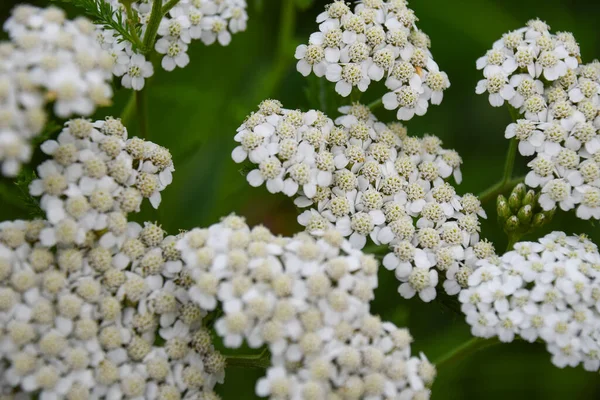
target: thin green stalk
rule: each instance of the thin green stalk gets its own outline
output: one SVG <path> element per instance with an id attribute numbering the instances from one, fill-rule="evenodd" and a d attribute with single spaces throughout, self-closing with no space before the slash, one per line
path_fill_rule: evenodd
<path id="1" fill-rule="evenodd" d="M 144 139 L 148 139 L 147 134 L 147 117 L 145 95 L 144 96 L 145 90 L 141 90 L 139 91 L 135 91 L 136 101 L 136 107 L 139 129 L 139 136 Z"/>
<path id="2" fill-rule="evenodd" d="M 157 0 L 153 2 L 153 3 L 145 34 L 144 35 L 144 40 L 143 42 L 144 46 L 143 50 L 145 54 L 150 53 L 153 49 L 155 40 L 157 35 L 157 31 L 163 16 L 162 9 L 162 0 Z"/>
<path id="3" fill-rule="evenodd" d="M 121 114 L 120 118 L 123 124 L 123 125 L 127 127 L 131 122 L 136 106 L 136 94 L 137 92 L 132 90 L 128 100 Z"/>
<path id="4" fill-rule="evenodd" d="M 478 197 L 483 205 L 484 204 L 495 199 L 499 195 L 503 193 L 507 190 L 511 188 L 524 181 L 524 177 L 522 176 L 510 180 L 506 182 L 503 180 L 497 183 L 480 193 Z"/>
<path id="5" fill-rule="evenodd" d="M 135 11 L 131 6 L 131 2 L 125 1 L 121 3 L 125 7 L 127 18 L 127 23 L 130 32 L 135 41 L 135 45 L 139 48 L 143 46 L 141 40 L 139 36 L 136 28 L 137 22 L 137 15 Z"/>
<path id="6" fill-rule="evenodd" d="M 509 146 L 506 156 L 502 179 L 497 183 L 482 192 L 478 197 L 483 204 L 492 199 L 495 199 L 500 194 L 509 188 L 523 181 L 523 178 L 517 178 L 513 180 L 512 178 L 516 156 L 518 148 L 518 140 L 515 138 L 511 138 Z M 509 105 L 508 107 L 511 118 L 515 123 L 520 117 L 518 110 Z"/>
<path id="7" fill-rule="evenodd" d="M 512 177 L 516 155 L 518 147 L 518 141 L 516 138 L 512 138 L 509 147 L 505 161 L 504 172 L 502 181 L 505 185 Z"/>
<path id="8" fill-rule="evenodd" d="M 512 234 L 514 235 L 509 235 L 507 247 L 506 252 L 508 252 L 512 250 L 514 245 L 517 243 L 522 236 L 523 235 L 516 235 Z"/>
<path id="9" fill-rule="evenodd" d="M 234 367 L 247 368 L 266 369 L 271 365 L 270 358 L 270 353 L 266 347 L 260 354 L 254 355 L 230 355 L 226 356 L 227 362 L 227 366 Z"/>
<path id="10" fill-rule="evenodd" d="M 382 100 L 382 98 L 380 98 L 374 101 L 369 104 L 368 103 L 368 108 L 372 111 L 378 108 L 383 105 Z"/>
<path id="11" fill-rule="evenodd" d="M 463 343 L 442 356 L 433 362 L 438 370 L 439 371 L 446 367 L 452 367 L 456 363 L 466 358 L 480 350 L 487 348 L 500 343 L 500 342 L 497 338 L 485 339 L 475 337 Z"/>
<path id="12" fill-rule="evenodd" d="M 296 8 L 295 1 L 291 0 L 286 0 L 282 6 L 280 18 L 280 27 L 278 47 L 278 58 L 287 58 L 283 56 L 288 53 L 288 47 L 292 44 L 296 23 Z"/>
<path id="13" fill-rule="evenodd" d="M 171 0 L 165 4 L 162 9 L 162 14 L 163 16 L 167 14 L 172 8 L 178 4 L 180 0 Z"/>
<path id="14" fill-rule="evenodd" d="M 351 93 L 350 94 L 350 99 L 352 103 L 360 102 L 360 99 L 362 95 L 362 93 L 358 88 L 354 88 L 353 86 Z"/>

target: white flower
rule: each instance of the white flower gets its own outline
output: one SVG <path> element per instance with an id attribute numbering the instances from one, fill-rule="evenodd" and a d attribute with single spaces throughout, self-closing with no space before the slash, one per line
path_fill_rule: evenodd
<path id="1" fill-rule="evenodd" d="M 556 207 L 557 202 L 562 210 L 567 211 L 574 207 L 574 198 L 572 194 L 572 187 L 565 179 L 554 179 L 545 184 L 542 190 L 542 194 L 539 199 L 540 206 L 545 210 L 548 211 Z"/>
<path id="2" fill-rule="evenodd" d="M 383 96 L 383 103 L 385 108 L 389 110 L 398 109 L 397 114 L 397 118 L 400 120 L 410 120 L 415 114 L 420 116 L 425 114 L 428 107 L 427 98 L 423 87 L 418 87 L 404 86 L 393 92 L 390 92 Z"/>
<path id="3" fill-rule="evenodd" d="M 299 60 L 297 64 L 297 69 L 302 75 L 307 76 L 312 72 L 314 72 L 316 76 L 321 77 L 325 75 L 327 68 L 327 62 L 325 59 L 325 50 L 319 45 L 312 44 L 310 45 L 299 45 L 296 50 L 295 54 L 295 58 Z"/>
<path id="4" fill-rule="evenodd" d="M 155 48 L 158 53 L 165 54 L 161 62 L 163 68 L 168 71 L 172 71 L 176 66 L 182 68 L 183 68 L 189 64 L 189 57 L 186 52 L 187 50 L 187 44 L 181 40 L 171 41 L 162 37 L 156 43 Z"/>
<path id="5" fill-rule="evenodd" d="M 203 31 L 201 36 L 201 40 L 207 45 L 213 44 L 217 40 L 221 45 L 226 46 L 231 42 L 231 33 L 227 29 L 227 24 L 224 19 L 218 16 L 210 16 L 202 20 L 201 25 Z"/>
<path id="6" fill-rule="evenodd" d="M 503 105 L 505 101 L 510 101 L 515 94 L 513 87 L 509 84 L 508 75 L 497 66 L 492 66 L 488 71 L 485 79 L 479 81 L 476 88 L 476 93 L 481 94 L 487 91 L 489 94 L 489 101 L 492 106 L 499 107 Z"/>
<path id="7" fill-rule="evenodd" d="M 436 288 L 438 281 L 438 274 L 436 270 L 423 268 L 414 268 L 408 276 L 407 278 L 407 282 L 401 284 L 398 290 L 401 296 L 405 298 L 412 298 L 417 292 L 420 298 L 425 302 L 429 302 L 436 298 L 435 286 Z"/>
<path id="8" fill-rule="evenodd" d="M 126 64 L 117 64 L 115 67 L 115 74 L 118 76 L 123 76 L 121 82 L 124 87 L 133 89 L 138 91 L 143 89 L 145 81 L 145 78 L 148 78 L 154 74 L 153 65 L 145 59 L 144 55 L 136 53 L 131 56 L 131 57 Z"/>
<path id="9" fill-rule="evenodd" d="M 335 64 L 331 64 L 327 66 L 326 73 L 327 80 L 336 83 L 335 88 L 336 92 L 342 96 L 345 97 L 349 96 L 354 86 L 356 86 L 362 92 L 366 91 L 370 83 L 370 79 L 368 76 L 366 64 L 348 63 L 343 65 Z"/>
<path id="10" fill-rule="evenodd" d="M 267 377 L 259 379 L 256 385 L 256 393 L 258 396 L 265 397 L 270 395 L 281 396 L 286 396 L 290 395 L 296 391 L 295 379 L 288 377 L 284 367 L 272 367 L 267 370 Z"/>
<path id="11" fill-rule="evenodd" d="M 543 74 L 544 78 L 550 81 L 553 81 L 565 75 L 569 69 L 576 69 L 578 62 L 574 57 L 570 57 L 566 49 L 562 46 L 558 46 L 550 51 L 542 51 L 539 55 L 535 64 L 536 74 L 536 78 Z"/>

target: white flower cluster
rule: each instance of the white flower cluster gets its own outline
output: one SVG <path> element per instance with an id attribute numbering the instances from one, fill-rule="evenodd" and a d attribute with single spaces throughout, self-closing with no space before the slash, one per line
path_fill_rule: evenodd
<path id="1" fill-rule="evenodd" d="M 193 282 L 185 268 L 175 247 L 176 237 L 164 237 L 164 232 L 157 225 L 146 223 L 144 227 L 130 222 L 127 240 L 105 247 L 98 243 L 96 235 L 90 232 L 85 243 L 76 246 L 64 244 L 48 247 L 38 240 L 47 224 L 44 220 L 5 222 L 0 224 L 0 351 L 1 368 L 0 395 L 10 395 L 16 392 L 44 400 L 57 399 L 218 399 L 211 389 L 224 377 L 225 358 L 213 348 L 209 331 L 201 325 L 205 311 L 189 300 L 187 289 Z"/>
<path id="2" fill-rule="evenodd" d="M 525 180 L 526 185 L 535 188 L 540 187 L 543 193 L 539 201 L 543 209 L 547 211 L 557 206 L 566 211 L 575 208 L 577 217 L 584 219 L 600 219 L 600 137 L 597 132 L 600 127 L 600 63 L 596 61 L 587 65 L 580 65 L 579 48 L 572 34 L 564 32 L 553 35 L 546 24 L 538 20 L 533 20 L 524 28 L 505 34 L 486 55 L 477 61 L 477 69 L 483 69 L 485 79 L 478 82 L 476 93 L 488 92 L 490 103 L 495 106 L 501 106 L 506 100 L 523 117 L 506 128 L 505 138 L 516 138 L 519 142 L 518 150 L 523 156 L 536 156 L 528 165 L 531 169 Z"/>
<path id="3" fill-rule="evenodd" d="M 374 257 L 365 255 L 355 249 L 334 229 L 322 231 L 316 238 L 303 232 L 290 239 L 276 237 L 263 227 L 249 228 L 241 217 L 230 216 L 207 229 L 195 229 L 185 234 L 176 246 L 194 281 L 189 290 L 190 299 L 204 309 L 212 310 L 221 302 L 224 315 L 216 321 L 215 327 L 227 347 L 239 348 L 245 340 L 252 349 L 267 345 L 272 355 L 272 365 L 256 387 L 256 394 L 274 399 L 293 398 L 369 398 L 428 399 L 430 393 L 426 386 L 431 384 L 436 374 L 435 369 L 422 354 L 420 358 L 410 357 L 411 336 L 406 329 L 400 329 L 370 314 L 368 304 L 377 285 L 378 264 Z"/>
<path id="4" fill-rule="evenodd" d="M 403 283 L 399 291 L 404 297 L 411 298 L 418 292 L 423 301 L 431 301 L 436 295 L 435 288 L 439 280 L 436 269 L 446 272 L 447 280 L 444 284 L 448 293 L 455 294 L 461 289 L 456 277 L 468 272 L 474 262 L 494 254 L 491 243 L 479 240 L 479 217 L 486 217 L 478 199 L 469 193 L 461 198 L 445 179 L 453 175 L 459 183 L 461 158 L 455 151 L 443 149 L 438 137 L 426 135 L 422 138 L 407 136 L 405 128 L 400 123 L 385 124 L 378 122 L 366 106 L 358 104 L 340 109 L 345 113 L 334 122 L 319 111 L 304 112 L 283 109 L 278 101 L 268 100 L 261 103 L 258 112 L 252 114 L 238 130 L 235 140 L 241 143 L 231 154 L 236 163 L 248 159 L 259 167 L 247 174 L 247 181 L 254 186 L 265 184 L 271 193 L 281 192 L 295 199 L 295 204 L 300 207 L 314 206 L 299 216 L 298 221 L 310 232 L 318 232 L 333 226 L 350 241 L 354 248 L 364 248 L 369 236 L 376 245 L 388 245 L 394 250 L 383 259 L 385 267 L 396 270 L 396 275 Z"/>
<path id="5" fill-rule="evenodd" d="M 50 105 L 57 116 L 63 118 L 73 115 L 90 116 L 97 107 L 109 105 L 113 94 L 110 86 L 112 62 L 110 55 L 99 46 L 95 38 L 95 27 L 89 20 L 79 17 L 74 20 L 68 20 L 63 10 L 53 7 L 43 9 L 28 5 L 19 5 L 13 9 L 3 28 L 8 33 L 9 41 L 0 42 L 0 162 L 3 176 L 15 176 L 19 172 L 21 164 L 30 161 L 32 150 L 28 141 L 42 132 L 48 118 L 46 108 Z"/>
<path id="6" fill-rule="evenodd" d="M 405 0 L 368 0 L 358 1 L 354 11 L 342 0 L 337 0 L 327 6 L 326 10 L 317 17 L 319 32 L 313 33 L 310 37 L 308 45 L 301 45 L 296 49 L 297 67 L 298 71 L 307 77 L 312 71 L 317 77 L 325 76 L 327 80 L 336 83 L 335 91 L 346 98 L 356 86 L 362 92 L 366 91 L 372 81 L 380 81 L 385 78 L 385 85 L 390 90 L 383 98 L 384 108 L 397 111 L 397 118 L 401 120 L 410 120 L 415 114 L 422 115 L 426 113 L 429 103 L 441 104 L 443 93 L 450 85 L 447 75 L 440 71 L 429 50 L 430 41 L 427 35 L 416 27 L 415 23 L 417 19 Z"/>
<path id="7" fill-rule="evenodd" d="M 40 241 L 47 247 L 57 243 L 71 245 L 84 243 L 88 232 L 107 230 L 112 236 L 106 242 L 114 242 L 127 233 L 127 213 L 138 212 L 144 198 L 148 198 L 156 209 L 161 201 L 161 191 L 172 182 L 172 173 L 174 169 L 170 152 L 166 148 L 138 138 L 128 139 L 127 131 L 119 119 L 109 118 L 94 122 L 84 119 L 69 120 L 56 140 L 48 140 L 41 145 L 42 151 L 53 157 L 37 167 L 38 177 L 30 185 L 30 194 L 41 197 L 40 206 L 46 213 L 50 226 L 42 231 Z"/>
<path id="8" fill-rule="evenodd" d="M 245 30 L 248 17 L 246 11 L 246 0 L 190 0 L 181 2 L 171 9 L 167 15 L 162 18 L 157 32 L 158 38 L 153 48 L 159 53 L 163 55 L 161 65 L 166 71 L 172 71 L 177 67 L 184 68 L 189 62 L 188 47 L 192 40 L 199 39 L 208 46 L 216 41 L 225 46 L 231 42 L 231 34 Z M 101 40 L 112 53 L 116 61 L 114 72 L 116 76 L 123 76 L 122 83 L 125 87 L 141 90 L 144 85 L 144 79 L 150 77 L 153 73 L 152 64 L 146 60 L 144 56 L 132 50 L 131 44 L 117 41 L 115 32 L 104 30 Z M 138 19 L 142 32 L 146 32 L 153 4 L 153 0 L 133 2 L 131 6 Z M 106 0 L 116 9 L 121 8 L 121 12 L 126 13 L 120 2 L 116 0 Z"/>
<path id="9" fill-rule="evenodd" d="M 503 342 L 513 341 L 516 335 L 529 342 L 546 341 L 547 349 L 552 355 L 552 362 L 559 367 L 583 365 L 586 370 L 597 371 L 600 367 L 600 256 L 596 245 L 583 236 L 569 236 L 561 232 L 554 232 L 535 242 L 522 242 L 515 245 L 514 250 L 504 254 L 497 264 L 482 261 L 468 279 L 469 288 L 460 292 L 459 299 L 473 335 L 486 338 L 497 336 Z"/>

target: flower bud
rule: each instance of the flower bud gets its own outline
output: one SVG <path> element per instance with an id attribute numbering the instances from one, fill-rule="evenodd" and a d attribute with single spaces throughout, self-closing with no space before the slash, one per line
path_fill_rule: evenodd
<path id="1" fill-rule="evenodd" d="M 533 217 L 532 224 L 531 223 L 532 228 L 539 228 L 543 226 L 549 222 L 548 219 L 544 213 L 538 213 Z"/>
<path id="2" fill-rule="evenodd" d="M 506 220 L 506 221 L 504 225 L 504 228 L 506 232 L 515 232 L 520 226 L 519 218 L 517 216 L 513 215 Z"/>
<path id="3" fill-rule="evenodd" d="M 514 187 L 511 193 L 511 197 L 513 194 L 516 195 L 520 202 L 523 199 L 526 193 L 526 186 L 522 183 L 520 183 Z"/>
<path id="4" fill-rule="evenodd" d="M 512 214 L 507 201 L 505 197 L 501 195 L 497 197 L 497 212 L 500 223 L 502 223 L 508 219 L 511 215 Z"/>
<path id="5" fill-rule="evenodd" d="M 537 199 L 537 198 L 536 194 L 534 190 L 529 190 L 525 195 L 522 200 L 521 203 L 523 205 L 534 205 Z"/>
<path id="6" fill-rule="evenodd" d="M 553 218 L 556 212 L 556 208 L 554 208 L 548 211 L 543 212 L 543 213 L 546 217 L 547 218 L 547 222 L 545 223 L 549 223 Z"/>
<path id="7" fill-rule="evenodd" d="M 508 202 L 510 209 L 513 213 L 517 213 L 521 206 L 521 198 L 518 193 L 513 192 L 509 197 Z"/>
<path id="8" fill-rule="evenodd" d="M 525 205 L 519 210 L 517 216 L 522 226 L 527 227 L 529 226 L 533 217 L 533 210 L 531 205 Z"/>

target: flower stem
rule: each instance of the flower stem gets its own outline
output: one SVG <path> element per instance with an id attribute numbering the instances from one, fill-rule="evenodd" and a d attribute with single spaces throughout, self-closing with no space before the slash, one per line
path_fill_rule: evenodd
<path id="1" fill-rule="evenodd" d="M 226 356 L 227 362 L 227 366 L 236 367 L 246 368 L 267 369 L 271 365 L 270 358 L 270 354 L 267 347 L 260 354 L 254 355 L 230 355 Z"/>
<path id="2" fill-rule="evenodd" d="M 139 127 L 139 136 L 144 139 L 147 139 L 147 120 L 146 103 L 145 99 L 144 90 L 139 91 L 135 91 L 136 109 Z"/>
<path id="3" fill-rule="evenodd" d="M 143 48 L 143 45 L 139 36 L 136 28 L 136 24 L 138 23 L 137 19 L 137 15 L 132 8 L 131 3 L 132 2 L 124 1 L 121 3 L 125 7 L 127 18 L 127 24 L 130 32 L 135 42 L 134 45 L 138 48 Z"/>
<path id="4" fill-rule="evenodd" d="M 136 94 L 137 92 L 132 90 L 128 100 L 121 114 L 120 118 L 123 125 L 127 127 L 131 121 L 135 109 L 136 103 Z"/>
<path id="5" fill-rule="evenodd" d="M 522 236 L 520 235 L 512 234 L 514 235 L 509 235 L 508 240 L 508 242 L 506 252 L 508 252 L 512 250 L 515 243 L 517 243 Z"/>
<path id="6" fill-rule="evenodd" d="M 516 138 L 512 138 L 510 142 L 509 148 L 507 154 L 505 162 L 504 171 L 502 182 L 505 184 L 512 178 L 512 176 L 518 145 L 518 141 Z"/>
<path id="7" fill-rule="evenodd" d="M 466 358 L 480 350 L 487 348 L 500 343 L 500 341 L 496 338 L 486 339 L 474 337 L 458 346 L 434 361 L 434 363 L 438 371 L 447 366 L 450 366 L 456 362 Z"/>
<path id="8" fill-rule="evenodd" d="M 156 38 L 158 29 L 161 21 L 164 15 L 180 1 L 178 0 L 172 0 L 163 6 L 162 4 L 162 0 L 158 0 L 153 2 L 150 16 L 148 20 L 148 24 L 144 35 L 143 46 L 143 53 L 148 54 L 153 51 L 154 45 Z"/>
<path id="9" fill-rule="evenodd" d="M 382 98 L 380 98 L 368 104 L 368 108 L 372 111 L 378 108 L 383 105 L 382 100 Z"/>
<path id="10" fill-rule="evenodd" d="M 180 0 L 170 0 L 163 6 L 161 11 L 163 16 L 167 14 L 172 8 L 178 4 Z"/>
<path id="11" fill-rule="evenodd" d="M 524 181 L 524 177 L 521 176 L 510 180 L 506 182 L 503 180 L 495 184 L 479 194 L 478 197 L 483 205 L 484 204 L 494 199 L 499 195 L 511 188 Z"/>

